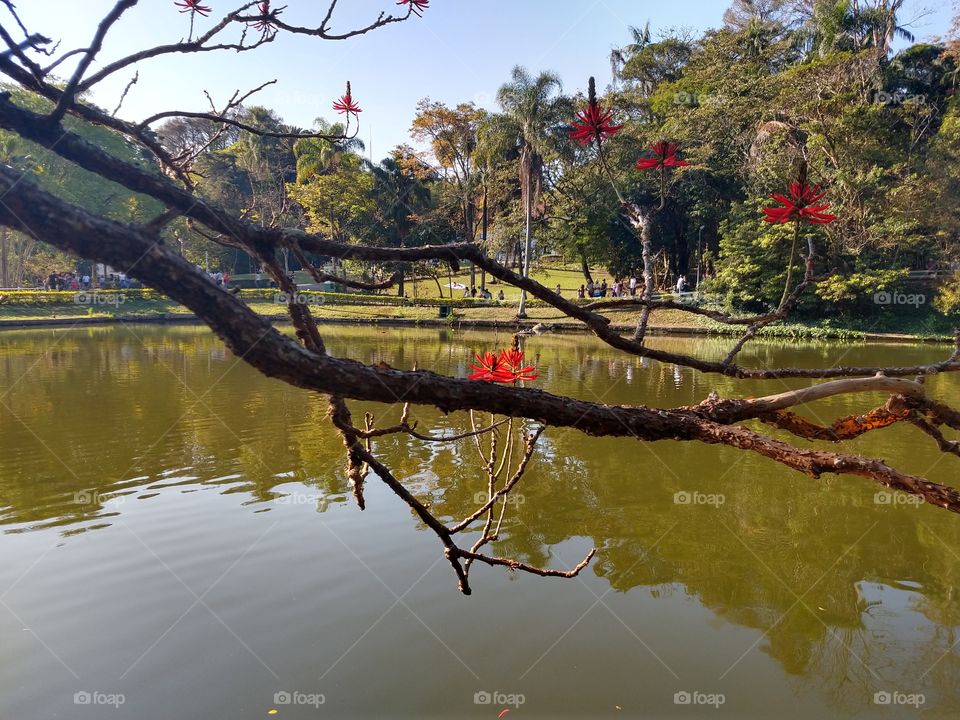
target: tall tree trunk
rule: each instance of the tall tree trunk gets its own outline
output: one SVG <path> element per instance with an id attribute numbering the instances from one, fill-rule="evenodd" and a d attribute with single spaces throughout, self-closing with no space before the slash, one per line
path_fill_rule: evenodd
<path id="1" fill-rule="evenodd" d="M 475 242 L 476 238 L 476 204 L 473 200 L 471 195 L 467 194 L 464 199 L 463 209 L 465 240 L 471 243 Z M 469 286 L 472 290 L 476 288 L 476 267 L 473 261 L 469 261 L 469 271 L 470 281 Z"/>
<path id="2" fill-rule="evenodd" d="M 10 231 L 5 229 L 0 236 L 0 287 L 5 288 L 10 287 L 10 282 L 8 265 L 9 253 Z"/>
<path id="3" fill-rule="evenodd" d="M 532 218 L 533 204 L 532 197 L 533 193 L 531 173 L 527 173 L 525 180 L 526 189 L 525 218 L 525 237 L 523 263 L 523 277 L 528 279 L 529 275 L 532 238 Z M 517 315 L 518 318 L 526 318 L 526 304 L 527 298 L 526 291 L 522 289 L 520 304 Z"/>
<path id="4" fill-rule="evenodd" d="M 586 282 L 592 284 L 593 280 L 588 263 L 585 252 L 582 248 L 579 250 L 579 254 L 581 263 L 581 270 Z"/>
<path id="5" fill-rule="evenodd" d="M 27 263 L 32 255 L 37 242 L 32 236 L 24 236 L 19 251 L 15 252 L 15 260 L 12 271 L 10 274 L 10 282 L 12 287 L 19 288 L 23 286 Z"/>
<path id="6" fill-rule="evenodd" d="M 644 287 L 642 298 L 648 302 L 652 300 L 655 287 L 654 268 L 654 260 L 652 252 L 652 215 L 645 213 L 639 208 L 634 205 L 631 220 L 635 229 L 639 231 L 642 248 Z M 650 307 L 648 303 L 643 307 L 634 336 L 635 340 L 642 343 L 645 337 L 648 325 L 650 313 Z"/>
<path id="7" fill-rule="evenodd" d="M 487 202 L 488 198 L 488 190 L 486 184 L 484 184 L 483 196 L 481 242 L 485 252 L 487 248 L 488 232 L 488 206 Z M 481 269 L 481 289 L 485 289 L 486 281 L 486 273 L 485 269 Z"/>
<path id="8" fill-rule="evenodd" d="M 398 289 L 398 297 L 403 297 L 405 294 L 405 266 L 401 265 L 399 270 Z M 404 234 L 402 228 L 398 230 L 399 247 L 404 248 Z"/>

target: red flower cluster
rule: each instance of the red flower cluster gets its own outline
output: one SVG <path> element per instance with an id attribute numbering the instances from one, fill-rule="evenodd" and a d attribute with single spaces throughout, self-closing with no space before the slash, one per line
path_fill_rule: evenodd
<path id="1" fill-rule="evenodd" d="M 790 198 L 780 193 L 773 193 L 771 197 L 780 203 L 780 207 L 764 208 L 765 222 L 778 223 L 784 223 L 804 220 L 813 224 L 829 224 L 836 220 L 837 216 L 824 212 L 831 207 L 830 203 L 816 204 L 822 200 L 826 193 L 820 190 L 820 185 L 809 186 L 804 180 L 791 182 L 789 189 Z"/>
<path id="2" fill-rule="evenodd" d="M 569 132 L 571 139 L 578 141 L 581 145 L 585 145 L 595 140 L 600 145 L 605 139 L 616 134 L 622 130 L 623 125 L 613 125 L 613 109 L 603 110 L 596 96 L 595 79 L 591 77 L 589 83 L 588 106 L 576 113 L 577 118 Z"/>
<path id="3" fill-rule="evenodd" d="M 679 148 L 679 144 L 660 141 L 649 146 L 654 155 L 652 158 L 642 158 L 638 159 L 635 169 L 640 170 L 648 170 L 658 168 L 689 166 L 688 162 L 677 159 L 676 154 Z"/>
<path id="4" fill-rule="evenodd" d="M 181 8 L 180 13 L 185 13 L 189 12 L 194 13 L 198 13 L 203 16 L 208 16 L 211 11 L 210 7 L 202 5 L 200 0 L 181 0 L 183 1 L 173 3 L 177 6 Z"/>
<path id="5" fill-rule="evenodd" d="M 345 114 L 349 117 L 350 114 L 356 115 L 363 111 L 353 100 L 350 82 L 348 80 L 346 88 L 346 93 L 337 101 L 333 105 L 334 110 L 341 114 Z"/>
<path id="6" fill-rule="evenodd" d="M 497 383 L 510 384 L 519 381 L 531 381 L 540 376 L 532 365 L 524 365 L 524 351 L 510 349 L 512 350 L 503 350 L 498 354 L 488 352 L 481 355 L 476 356 L 477 365 L 469 365 L 475 372 L 469 376 L 469 380 L 478 380 Z"/>
<path id="7" fill-rule="evenodd" d="M 430 0 L 398 0 L 397 5 L 409 5 L 410 10 L 419 17 L 422 17 L 422 12 L 428 8 Z"/>

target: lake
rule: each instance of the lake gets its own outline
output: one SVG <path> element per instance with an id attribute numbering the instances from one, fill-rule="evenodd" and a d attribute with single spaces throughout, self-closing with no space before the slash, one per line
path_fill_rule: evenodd
<path id="1" fill-rule="evenodd" d="M 693 444 L 588 438 L 572 430 L 548 429 L 505 517 L 494 553 L 566 570 L 596 546 L 598 555 L 577 579 L 540 578 L 477 565 L 471 575 L 474 595 L 461 596 L 437 539 L 372 475 L 364 513 L 352 502 L 342 443 L 329 423 L 325 398 L 264 378 L 234 357 L 206 328 L 134 326 L 2 332 L 0 348 L 0 718 L 497 718 L 630 717 L 791 718 L 958 717 L 960 704 L 960 518 L 847 475 L 813 480 L 772 462 L 730 449 Z M 586 336 L 550 335 L 531 339 L 526 350 L 542 374 L 535 386 L 589 400 L 668 407 L 695 404 L 714 389 L 724 397 L 761 395 L 805 385 L 804 381 L 741 382 L 623 356 Z M 464 377 L 475 352 L 507 346 L 509 336 L 480 331 L 321 327 L 331 353 Z M 373 446 L 404 483 L 445 519 L 469 515 L 487 484 L 473 441 L 440 445 L 390 435 Z M 745 365 L 914 364 L 949 355 L 945 347 L 766 341 L 747 348 Z M 942 454 L 915 428 L 897 425 L 846 444 L 844 449 L 883 458 L 904 470 L 956 485 L 958 458 Z M 470 429 L 468 415 L 413 408 L 420 431 L 452 434 Z M 721 358 L 730 342 L 701 338 L 655 338 L 656 346 Z M 802 412 L 828 421 L 884 400 L 834 397 Z M 960 405 L 960 378 L 943 376 L 928 381 L 933 396 Z M 351 402 L 355 419 L 374 411 L 382 425 L 399 419 L 399 408 Z"/>

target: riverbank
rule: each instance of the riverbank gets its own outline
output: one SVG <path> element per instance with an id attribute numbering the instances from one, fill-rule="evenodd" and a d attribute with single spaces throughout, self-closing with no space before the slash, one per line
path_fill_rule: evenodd
<path id="1" fill-rule="evenodd" d="M 343 324 L 449 328 L 508 329 L 512 330 L 532 327 L 538 323 L 550 324 L 555 332 L 590 332 L 584 325 L 561 314 L 554 308 L 535 303 L 528 307 L 526 321 L 517 321 L 515 304 L 470 305 L 455 299 L 447 311 L 450 315 L 440 318 L 439 301 L 424 305 L 393 304 L 389 305 L 372 304 L 368 301 L 358 304 L 312 304 L 311 309 L 319 324 Z M 70 303 L 16 304 L 0 304 L 0 329 L 44 327 L 94 326 L 125 323 L 198 324 L 203 323 L 185 307 L 164 298 L 128 298 L 123 303 L 90 305 Z M 825 339 L 858 340 L 909 343 L 953 343 L 952 337 L 941 333 L 900 333 L 872 332 L 822 324 L 806 324 L 794 323 L 764 329 L 763 336 L 797 339 Z M 740 335 L 743 327 L 730 327 L 675 310 L 664 310 L 651 313 L 650 333 L 657 335 Z M 264 302 L 258 298 L 247 301 L 250 308 L 275 323 L 290 321 L 285 310 L 275 302 Z M 635 328 L 637 309 L 618 309 L 606 313 L 614 330 L 628 332 Z"/>

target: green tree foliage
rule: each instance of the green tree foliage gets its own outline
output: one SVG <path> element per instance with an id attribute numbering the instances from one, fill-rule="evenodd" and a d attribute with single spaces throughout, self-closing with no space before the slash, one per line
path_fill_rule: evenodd
<path id="1" fill-rule="evenodd" d="M 142 221 L 162 211 L 161 205 L 151 198 L 134 195 L 127 189 L 81 169 L 40 146 L 25 140 L 16 133 L 0 130 L 0 161 L 21 170 L 42 186 L 54 190 L 67 201 L 112 219 Z M 3 285 L 40 285 L 49 272 L 72 270 L 77 267 L 77 261 L 22 233 L 8 233 L 3 236 L 2 250 L 6 261 L 0 262 L 7 271 L 0 274 Z M 66 128 L 122 160 L 143 167 L 153 167 L 151 162 L 120 135 L 108 129 L 68 119 L 64 120 Z M 35 112 L 50 112 L 52 106 L 37 96 L 10 85 L 0 85 L 0 91 L 6 93 L 12 102 Z"/>
<path id="2" fill-rule="evenodd" d="M 374 194 L 376 183 L 373 175 L 365 170 L 360 159 L 355 155 L 344 155 L 335 170 L 324 175 L 313 177 L 305 184 L 289 184 L 287 188 L 290 198 L 304 209 L 307 221 L 306 230 L 315 232 L 340 242 L 353 242 L 369 236 L 370 228 L 374 220 L 375 208 Z"/>

